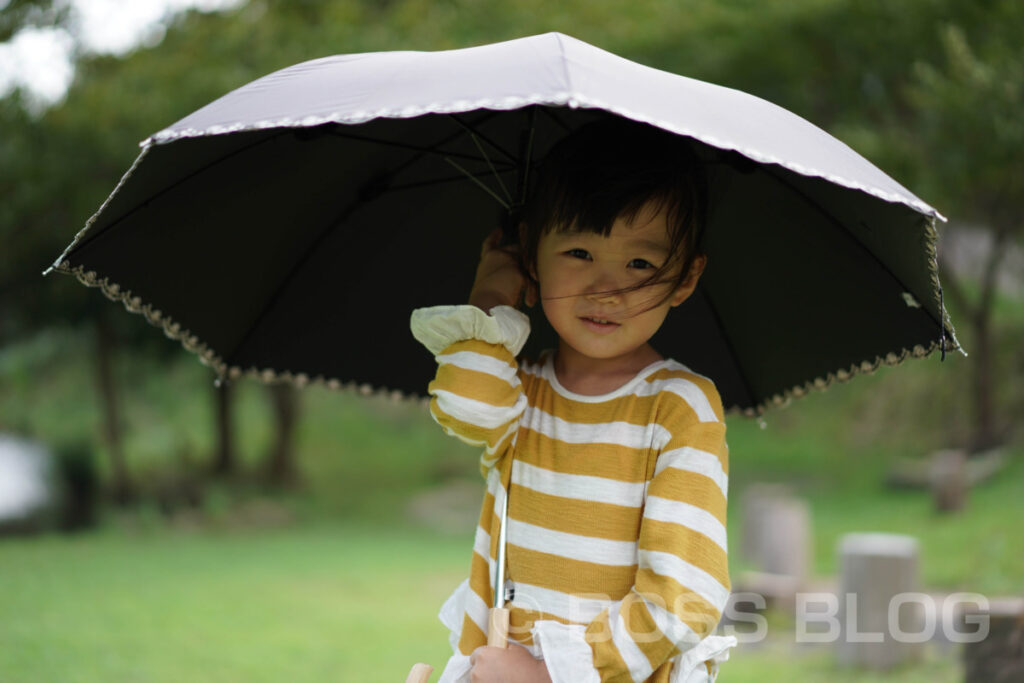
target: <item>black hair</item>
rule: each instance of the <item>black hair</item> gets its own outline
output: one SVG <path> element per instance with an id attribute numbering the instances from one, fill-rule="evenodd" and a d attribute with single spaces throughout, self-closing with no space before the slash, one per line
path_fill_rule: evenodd
<path id="1" fill-rule="evenodd" d="M 673 283 L 666 299 L 686 280 L 694 261 L 699 255 L 707 211 L 707 180 L 703 165 L 687 139 L 648 125 L 615 117 L 585 125 L 556 144 L 540 164 L 533 189 L 524 207 L 522 241 L 523 266 L 528 273 L 536 273 L 537 251 L 541 236 L 551 232 L 585 231 L 608 236 L 618 217 L 631 222 L 649 202 L 666 212 L 670 244 L 670 257 L 640 287 L 663 281 L 671 274 Z"/>

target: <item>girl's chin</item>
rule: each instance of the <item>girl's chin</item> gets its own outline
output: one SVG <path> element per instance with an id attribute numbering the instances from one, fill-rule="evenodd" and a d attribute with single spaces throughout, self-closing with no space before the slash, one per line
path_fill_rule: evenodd
<path id="1" fill-rule="evenodd" d="M 617 344 L 609 343 L 605 340 L 599 339 L 573 339 L 567 340 L 562 337 L 560 346 L 569 351 L 572 355 L 594 361 L 620 361 L 634 353 L 640 350 L 624 348 Z"/>

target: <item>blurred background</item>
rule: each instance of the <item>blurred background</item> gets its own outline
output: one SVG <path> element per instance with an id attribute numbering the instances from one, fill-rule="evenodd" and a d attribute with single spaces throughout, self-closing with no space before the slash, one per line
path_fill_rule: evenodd
<path id="1" fill-rule="evenodd" d="M 837 136 L 950 218 L 940 229 L 940 268 L 946 304 L 968 354 L 914 360 L 807 397 L 758 421 L 731 416 L 730 552 L 734 587 L 766 598 L 727 617 L 745 641 L 723 669 L 720 682 L 851 680 L 919 681 L 1002 680 L 1000 672 L 979 674 L 971 645 L 956 644 L 956 627 L 942 621 L 917 648 L 877 667 L 800 636 L 799 592 L 833 593 L 851 583 L 848 535 L 873 531 L 911 539 L 913 586 L 940 603 L 959 591 L 980 594 L 1012 615 L 1024 584 L 1024 227 L 1024 6 L 1017 0 L 909 0 L 895 4 L 845 0 L 562 0 L 130 0 L 0 0 L 0 681 L 154 681 L 401 680 L 416 660 L 442 666 L 448 655 L 447 634 L 434 615 L 468 570 L 471 537 L 482 494 L 475 451 L 441 435 L 421 403 L 244 381 L 217 387 L 211 370 L 142 319 L 64 275 L 41 276 L 111 192 L 138 152 L 138 142 L 218 96 L 281 67 L 332 54 L 402 49 L 435 51 L 558 30 L 644 64 L 751 92 L 799 114 Z"/>

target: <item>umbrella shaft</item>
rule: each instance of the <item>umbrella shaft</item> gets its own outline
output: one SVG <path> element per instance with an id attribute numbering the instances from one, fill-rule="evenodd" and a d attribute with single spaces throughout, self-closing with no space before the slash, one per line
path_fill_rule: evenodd
<path id="1" fill-rule="evenodd" d="M 493 598 L 493 607 L 497 609 L 504 607 L 505 601 L 505 583 L 507 520 L 508 512 L 508 490 L 506 490 L 503 502 L 500 523 L 495 570 L 495 574 Z"/>

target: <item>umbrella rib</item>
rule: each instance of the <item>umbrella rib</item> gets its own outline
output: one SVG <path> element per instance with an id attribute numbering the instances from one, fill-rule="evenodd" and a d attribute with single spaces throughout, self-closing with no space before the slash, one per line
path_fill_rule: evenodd
<path id="1" fill-rule="evenodd" d="M 492 140 L 464 122 L 456 114 L 449 114 L 449 117 L 465 130 L 490 168 L 501 190 L 505 194 L 506 201 L 502 201 L 497 195 L 478 178 L 470 174 L 450 158 L 444 159 L 450 164 L 457 168 L 499 202 L 506 212 L 511 212 L 515 202 L 489 157 L 480 141 L 484 140 L 507 158 L 511 160 L 514 167 L 517 161 L 513 158 Z"/>
<path id="2" fill-rule="evenodd" d="M 195 170 L 152 195 L 148 197 L 144 201 L 123 214 L 93 234 L 84 236 L 74 247 L 74 252 L 79 252 L 100 237 L 106 234 L 117 225 L 158 198 L 164 195 L 187 181 L 224 161 L 258 146 L 269 142 L 290 131 L 282 131 L 239 148 Z"/>
<path id="3" fill-rule="evenodd" d="M 385 191 L 395 191 L 418 188 L 455 182 L 464 182 L 467 178 L 467 174 L 459 174 L 461 175 L 443 178 L 393 185 L 389 185 Z M 477 178 L 481 176 L 473 175 L 468 177 Z"/>
<path id="4" fill-rule="evenodd" d="M 441 147 L 458 138 L 462 132 L 451 133 L 429 147 L 423 147 L 395 141 L 383 140 L 366 136 L 360 136 L 349 133 L 342 133 L 340 126 L 330 130 L 331 134 L 339 137 L 370 142 L 387 146 L 409 149 L 418 152 L 403 163 L 399 165 L 390 172 L 390 176 L 393 178 L 416 163 L 427 155 L 435 155 L 440 156 L 447 153 L 439 150 Z M 491 111 L 481 117 L 481 121 L 488 121 L 500 112 Z M 480 161 L 477 157 L 470 155 L 463 155 L 467 160 Z M 449 156 L 456 156 L 460 153 L 448 152 Z M 513 167 L 509 166 L 505 170 Z"/>
<path id="5" fill-rule="evenodd" d="M 811 196 L 797 187 L 787 179 L 766 166 L 761 166 L 766 174 L 772 177 L 792 191 L 800 196 L 829 222 L 848 238 L 855 246 L 859 248 L 896 282 L 904 292 L 911 292 L 910 288 L 872 251 L 865 245 L 840 221 Z M 944 323 L 936 319 L 927 308 L 922 307 L 928 316 L 939 325 L 941 335 L 945 333 Z"/>
<path id="6" fill-rule="evenodd" d="M 229 353 L 224 356 L 225 364 L 230 366 L 233 358 L 273 308 L 285 289 L 302 267 L 336 226 L 342 222 L 358 205 L 358 199 L 336 216 L 310 244 L 304 253 L 294 264 L 268 301 L 266 305 Z M 420 153 L 391 172 L 389 176 L 393 178 L 395 174 L 407 168 L 418 160 L 422 154 L 431 154 L 442 155 L 443 159 L 462 173 L 467 178 L 482 188 L 508 210 L 510 206 L 476 176 L 454 161 L 453 156 L 479 161 L 475 156 L 455 153 L 448 155 L 436 149 L 420 147 L 404 143 L 399 143 L 342 133 L 336 130 L 330 132 L 337 136 L 413 150 Z M 381 192 L 418 186 L 463 179 L 457 176 L 455 178 L 403 186 L 392 186 L 384 188 Z M 438 146 L 445 144 L 456 136 L 451 136 L 438 143 Z M 491 169 L 497 176 L 497 172 L 491 164 Z"/>
<path id="7" fill-rule="evenodd" d="M 448 114 L 449 118 L 454 121 L 468 133 L 472 136 L 477 136 L 482 140 L 491 146 L 514 165 L 519 161 L 510 153 L 490 138 L 468 124 L 455 114 Z"/>
<path id="8" fill-rule="evenodd" d="M 529 172 L 532 162 L 533 150 L 533 146 L 536 124 L 536 107 L 530 107 L 527 115 L 528 125 L 528 132 L 526 132 L 526 139 L 521 141 L 521 157 L 519 166 L 518 189 L 519 199 L 518 197 L 519 208 L 525 204 L 529 180 Z"/>
<path id="9" fill-rule="evenodd" d="M 444 157 L 444 160 L 462 173 L 471 181 L 482 189 L 496 200 L 506 211 L 510 210 L 510 205 L 495 192 L 476 176 L 471 173 L 455 161 L 449 157 Z"/>
<path id="10" fill-rule="evenodd" d="M 422 154 L 434 154 L 434 155 L 455 157 L 478 162 L 482 159 L 474 155 L 456 152 L 448 152 L 435 148 L 427 147 L 405 143 L 345 133 L 338 131 L 331 131 L 331 135 L 338 137 L 388 146 L 419 152 Z M 411 159 L 397 170 L 400 171 L 420 158 L 421 157 L 417 156 Z M 457 136 L 452 136 L 438 143 L 438 146 L 445 144 Z"/>
<path id="11" fill-rule="evenodd" d="M 706 302 L 717 327 L 721 332 L 722 340 L 728 350 L 728 352 L 733 361 L 742 384 L 747 394 L 751 406 L 757 406 L 759 402 L 748 380 L 747 374 L 740 362 L 740 357 L 726 332 L 726 330 L 718 310 L 706 288 L 702 287 L 698 287 L 698 291 Z"/>
<path id="12" fill-rule="evenodd" d="M 357 196 L 350 204 L 337 214 L 335 218 L 327 224 L 311 242 L 301 256 L 296 260 L 287 274 L 281 281 L 261 311 L 229 353 L 224 354 L 223 358 L 226 367 L 231 367 L 233 363 L 233 358 L 274 307 L 284 291 L 310 258 L 324 241 L 340 223 L 344 221 L 360 204 L 360 197 Z M 285 372 L 290 369 L 284 368 Z"/>
<path id="13" fill-rule="evenodd" d="M 469 134 L 481 155 L 483 156 L 485 160 L 507 200 L 511 204 L 513 200 L 507 188 L 502 180 L 500 175 L 481 144 L 479 138 L 472 130 Z"/>

